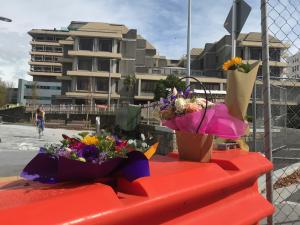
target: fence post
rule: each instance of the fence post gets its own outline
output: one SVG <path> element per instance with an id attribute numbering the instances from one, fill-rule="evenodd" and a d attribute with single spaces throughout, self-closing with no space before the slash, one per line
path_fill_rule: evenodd
<path id="1" fill-rule="evenodd" d="M 263 86 L 263 91 L 264 113 L 264 148 L 266 157 L 272 162 L 272 141 L 271 120 L 271 115 L 270 92 L 270 79 L 269 56 L 269 45 L 268 28 L 267 17 L 268 19 L 267 6 L 267 0 L 261 0 L 261 21 L 262 43 L 262 64 Z M 266 175 L 266 195 L 268 200 L 273 204 L 273 191 L 272 172 L 268 172 Z M 268 225 L 273 225 L 273 215 L 267 218 Z"/>
<path id="2" fill-rule="evenodd" d="M 147 104 L 147 125 L 151 124 L 150 123 L 150 101 L 148 101 Z"/>

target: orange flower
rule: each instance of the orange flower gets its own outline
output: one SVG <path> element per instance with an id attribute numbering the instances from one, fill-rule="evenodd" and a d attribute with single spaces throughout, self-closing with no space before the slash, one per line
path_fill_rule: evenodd
<path id="1" fill-rule="evenodd" d="M 223 70 L 226 71 L 233 65 L 231 60 L 227 60 L 223 65 Z"/>
<path id="2" fill-rule="evenodd" d="M 238 65 L 242 64 L 242 58 L 238 57 L 236 57 L 232 59 L 232 64 L 237 64 Z"/>

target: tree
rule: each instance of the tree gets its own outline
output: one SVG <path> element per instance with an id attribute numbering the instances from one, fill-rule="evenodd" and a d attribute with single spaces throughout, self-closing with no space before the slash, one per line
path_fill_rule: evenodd
<path id="1" fill-rule="evenodd" d="M 124 81 L 124 85 L 126 88 L 126 90 L 128 94 L 128 102 L 130 98 L 130 96 L 132 93 L 135 87 L 136 82 L 136 78 L 135 74 L 131 75 L 126 75 Z"/>
<path id="2" fill-rule="evenodd" d="M 35 105 L 36 104 L 37 96 L 37 84 L 38 83 L 34 82 L 32 84 L 32 96 L 31 96 L 32 98 L 31 101 L 32 99 L 31 103 Z"/>
<path id="3" fill-rule="evenodd" d="M 0 77 L 0 106 L 2 106 L 6 104 L 7 104 L 7 99 L 9 84 L 7 82 L 3 81 L 2 80 Z"/>
<path id="4" fill-rule="evenodd" d="M 166 98 L 169 92 L 167 89 L 173 89 L 174 87 L 178 90 L 182 90 L 183 92 L 186 88 L 186 85 L 184 81 L 181 81 L 179 77 L 174 75 L 170 75 L 164 80 L 160 80 L 156 85 L 154 93 L 155 96 L 154 97 L 155 100 L 159 100 L 161 98 Z"/>

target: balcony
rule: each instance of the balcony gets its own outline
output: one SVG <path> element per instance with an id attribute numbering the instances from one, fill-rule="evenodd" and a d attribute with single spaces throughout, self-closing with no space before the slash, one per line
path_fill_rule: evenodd
<path id="1" fill-rule="evenodd" d="M 96 51 L 80 50 L 76 51 L 72 50 L 69 50 L 68 53 L 68 55 L 73 56 L 80 56 L 93 57 L 108 58 L 121 59 L 121 54 L 119 53 L 106 52 L 100 51 Z"/>
<path id="2" fill-rule="evenodd" d="M 36 76 L 51 76 L 58 77 L 62 76 L 62 73 L 47 72 L 41 72 L 32 71 L 28 72 L 29 75 Z"/>
<path id="3" fill-rule="evenodd" d="M 57 56 L 61 56 L 62 58 L 63 54 L 62 52 L 53 52 L 39 51 L 31 51 L 30 54 L 33 55 L 42 55 Z"/>
<path id="4" fill-rule="evenodd" d="M 150 68 L 148 71 L 149 74 L 158 74 L 168 76 L 168 75 L 172 75 L 185 76 L 187 74 L 186 69 L 187 68 L 175 67 L 163 67 L 161 68 Z M 199 76 L 203 75 L 203 72 L 200 70 L 191 70 L 191 76 Z"/>
<path id="5" fill-rule="evenodd" d="M 44 66 L 56 66 L 61 67 L 62 65 L 61 63 L 55 62 L 51 62 L 37 61 L 29 61 L 30 66 L 31 65 Z"/>
<path id="6" fill-rule="evenodd" d="M 80 70 L 75 71 L 69 70 L 71 71 L 67 71 L 67 75 L 70 76 L 80 76 L 97 77 L 104 77 L 108 78 L 109 76 L 109 72 L 101 71 L 94 72 L 90 71 Z M 110 73 L 111 78 L 119 78 L 117 79 L 121 78 L 121 74 L 119 73 Z"/>
<path id="7" fill-rule="evenodd" d="M 66 92 L 66 96 L 77 98 L 90 98 L 99 99 L 103 99 L 107 100 L 108 98 L 108 93 L 100 93 L 84 91 L 78 91 L 74 92 Z M 114 93 L 111 94 L 111 99 L 119 99 L 121 95 Z"/>
<path id="8" fill-rule="evenodd" d="M 74 40 L 59 40 L 59 44 L 62 45 L 74 45 Z"/>
<path id="9" fill-rule="evenodd" d="M 47 41 L 43 40 L 39 41 L 38 40 L 34 40 L 29 43 L 32 45 L 38 45 L 53 46 L 60 46 L 60 44 L 55 41 Z"/>

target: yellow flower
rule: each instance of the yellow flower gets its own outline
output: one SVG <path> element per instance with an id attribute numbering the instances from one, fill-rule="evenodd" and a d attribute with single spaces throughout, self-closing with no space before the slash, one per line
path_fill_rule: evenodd
<path id="1" fill-rule="evenodd" d="M 238 57 L 236 57 L 232 59 L 233 64 L 237 64 L 238 65 L 242 64 L 242 58 Z"/>
<path id="2" fill-rule="evenodd" d="M 223 70 L 226 71 L 233 65 L 231 60 L 227 60 L 223 65 Z"/>
<path id="3" fill-rule="evenodd" d="M 232 66 L 237 65 L 241 65 L 242 63 L 242 58 L 238 57 L 234 57 L 236 58 L 232 58 L 231 60 L 227 60 L 223 65 L 223 70 L 225 71 L 229 70 Z"/>
<path id="4" fill-rule="evenodd" d="M 82 140 L 82 144 L 83 143 L 87 145 L 95 145 L 99 144 L 99 141 L 97 137 L 95 136 L 90 136 L 89 135 L 85 136 Z"/>

